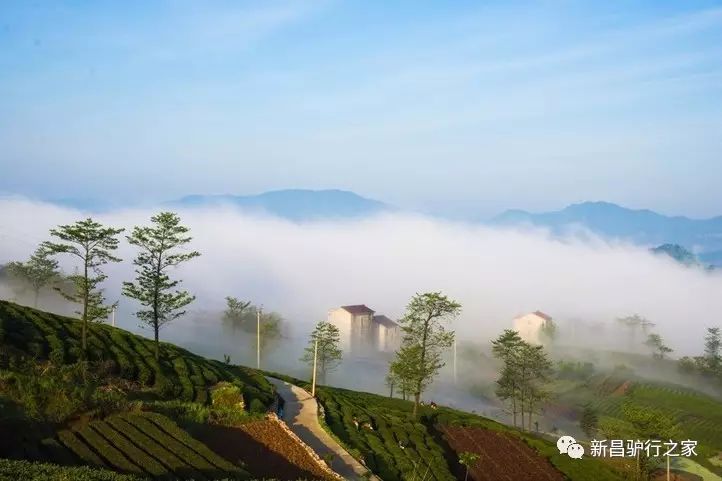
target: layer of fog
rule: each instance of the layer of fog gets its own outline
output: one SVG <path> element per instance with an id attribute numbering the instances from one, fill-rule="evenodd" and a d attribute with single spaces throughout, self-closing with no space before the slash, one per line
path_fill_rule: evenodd
<path id="1" fill-rule="evenodd" d="M 614 319 L 637 312 L 650 319 L 676 356 L 700 354 L 705 327 L 722 324 L 722 275 L 679 266 L 673 260 L 650 255 L 645 248 L 599 239 L 584 233 L 560 241 L 541 230 L 494 228 L 405 215 L 384 215 L 363 220 L 297 223 L 245 213 L 229 208 L 179 210 L 183 222 L 192 228 L 193 247 L 203 255 L 174 272 L 197 297 L 189 315 L 166 328 L 160 336 L 217 358 L 228 352 L 236 362 L 254 363 L 252 339 L 224 331 L 220 318 L 225 296 L 236 296 L 281 313 L 288 322 L 287 344 L 264 360 L 267 367 L 305 372 L 297 362 L 313 322 L 326 318 L 328 309 L 341 305 L 363 303 L 392 318 L 400 318 L 409 299 L 417 292 L 440 290 L 462 303 L 463 313 L 452 325 L 461 338 L 484 343 L 510 326 L 514 316 L 539 309 L 553 316 L 559 324 L 560 343 L 645 353 L 640 332 L 635 343 L 630 343 L 629 334 Z M 82 212 L 18 198 L 0 199 L 0 263 L 27 258 L 40 241 L 49 239 L 48 229 L 83 218 Z M 124 242 L 118 252 L 125 262 L 107 266 L 106 296 L 121 303 L 116 318 L 118 325 L 143 334 L 132 314 L 136 306 L 120 296 L 121 281 L 132 279 L 134 249 Z M 153 210 L 124 210 L 96 215 L 96 219 L 108 225 L 127 228 L 148 222 Z M 72 258 L 60 257 L 65 272 L 73 272 Z M 0 297 L 11 298 L 14 294 L 5 287 Z M 355 378 L 353 386 L 365 385 L 364 379 Z M 339 382 L 349 379 L 337 374 Z"/>

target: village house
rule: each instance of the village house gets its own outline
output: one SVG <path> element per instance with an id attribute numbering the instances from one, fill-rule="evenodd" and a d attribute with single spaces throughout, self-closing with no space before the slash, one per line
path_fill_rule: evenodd
<path id="1" fill-rule="evenodd" d="M 367 355 L 376 352 L 394 352 L 400 344 L 401 334 L 399 325 L 385 315 L 376 315 L 375 311 L 364 305 L 349 305 L 330 310 L 328 314 L 328 321 L 340 329 L 340 344 L 344 352 L 354 355 Z"/>
<path id="2" fill-rule="evenodd" d="M 543 332 L 546 327 L 553 322 L 552 317 L 538 310 L 537 311 L 517 317 L 513 320 L 513 328 L 520 336 L 525 341 L 534 344 L 543 344 Z"/>

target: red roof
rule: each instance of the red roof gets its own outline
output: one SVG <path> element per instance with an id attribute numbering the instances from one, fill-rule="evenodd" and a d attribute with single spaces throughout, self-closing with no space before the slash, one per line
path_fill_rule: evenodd
<path id="1" fill-rule="evenodd" d="M 538 310 L 534 312 L 534 314 L 546 320 L 547 321 L 551 321 L 552 319 L 552 317 L 546 314 L 541 311 Z"/>
<path id="2" fill-rule="evenodd" d="M 341 308 L 354 315 L 365 314 L 374 314 L 375 311 L 362 304 L 363 305 L 355 305 L 341 306 Z"/>

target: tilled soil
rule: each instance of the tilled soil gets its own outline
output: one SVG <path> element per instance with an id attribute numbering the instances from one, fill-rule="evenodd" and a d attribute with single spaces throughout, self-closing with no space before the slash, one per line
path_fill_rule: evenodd
<path id="1" fill-rule="evenodd" d="M 530 447 L 521 440 L 507 434 L 477 427 L 443 426 L 438 428 L 454 453 L 471 452 L 480 456 L 474 467 L 469 473 L 469 479 L 476 481 L 564 481 L 564 476 L 558 471 L 544 458 L 540 456 Z M 460 465 L 459 475 L 462 480 L 464 468 Z"/>
<path id="2" fill-rule="evenodd" d="M 259 420 L 237 427 L 228 427 L 212 425 L 204 425 L 197 433 L 194 429 L 194 436 L 224 458 L 242 465 L 252 476 L 260 478 L 271 478 L 281 480 L 313 479 L 328 480 L 328 476 L 298 442 L 292 438 L 279 426 L 271 420 Z"/>

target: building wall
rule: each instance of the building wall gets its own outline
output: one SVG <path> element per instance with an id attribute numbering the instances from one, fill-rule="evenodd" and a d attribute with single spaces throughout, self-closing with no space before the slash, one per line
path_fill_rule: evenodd
<path id="1" fill-rule="evenodd" d="M 347 352 L 350 350 L 352 342 L 352 315 L 344 309 L 338 308 L 329 311 L 328 316 L 328 322 L 338 327 L 340 336 L 340 346 L 343 351 Z"/>
<path id="2" fill-rule="evenodd" d="M 375 336 L 375 331 L 372 320 L 373 318 L 373 314 L 360 314 L 352 316 L 351 327 L 351 333 L 350 352 L 354 354 L 368 354 L 375 346 L 374 340 Z"/>
<path id="3" fill-rule="evenodd" d="M 375 347 L 376 330 L 374 329 L 373 314 L 364 314 L 354 315 L 342 308 L 329 310 L 328 317 L 328 321 L 339 328 L 341 349 L 347 354 L 363 355 L 372 351 Z"/>
<path id="4" fill-rule="evenodd" d="M 541 330 L 546 323 L 545 319 L 535 314 L 531 313 L 514 319 L 513 324 L 513 329 L 518 332 L 521 338 L 529 343 L 538 344 L 542 344 L 541 339 Z"/>
<path id="5" fill-rule="evenodd" d="M 396 351 L 400 344 L 401 336 L 399 327 L 387 327 L 377 323 L 377 342 L 376 346 L 379 351 L 390 352 Z"/>

